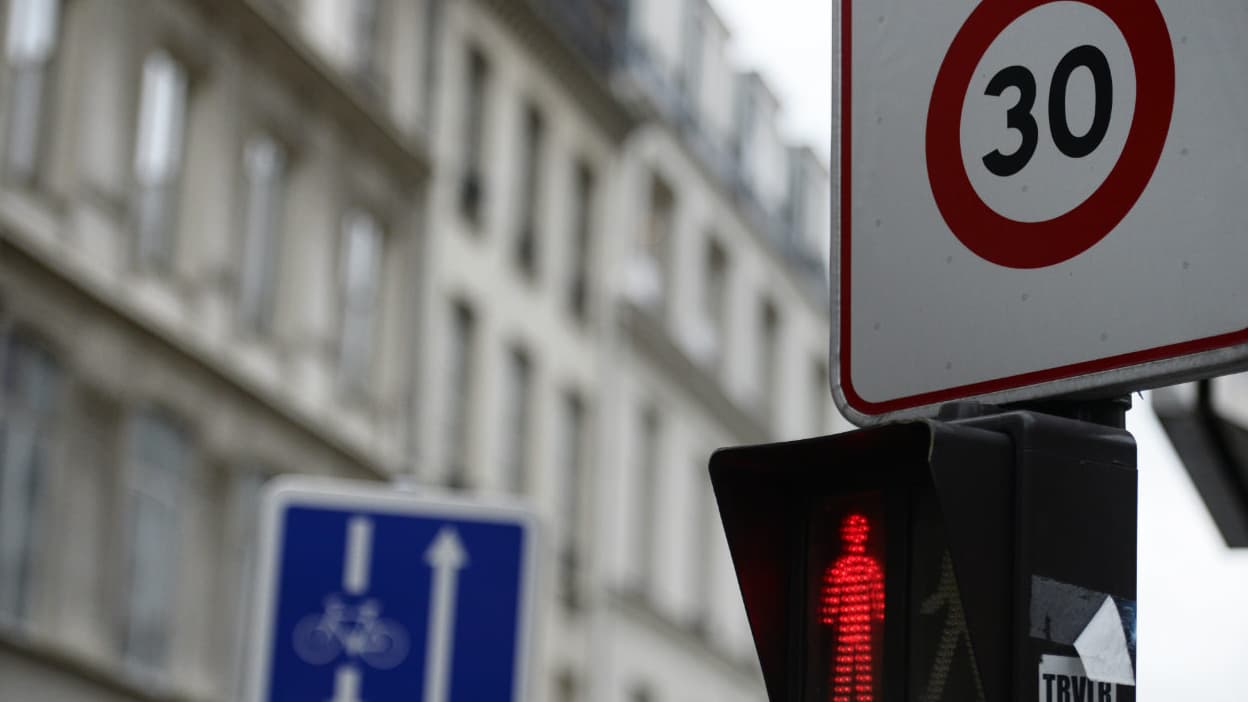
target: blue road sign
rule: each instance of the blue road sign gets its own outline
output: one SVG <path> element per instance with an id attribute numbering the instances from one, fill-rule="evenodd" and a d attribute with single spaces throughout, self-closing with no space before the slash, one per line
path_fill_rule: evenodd
<path id="1" fill-rule="evenodd" d="M 531 619 L 536 529 L 533 514 L 517 507 L 429 497 L 376 484 L 293 477 L 281 479 L 266 493 L 249 691 L 252 702 L 517 702 L 525 698 L 529 623 Z"/>

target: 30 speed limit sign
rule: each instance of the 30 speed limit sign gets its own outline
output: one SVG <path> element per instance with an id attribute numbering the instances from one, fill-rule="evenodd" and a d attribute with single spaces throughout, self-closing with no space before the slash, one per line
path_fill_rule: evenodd
<path id="1" fill-rule="evenodd" d="M 1248 366 L 1248 79 L 1248 5 L 1232 0 L 1212 0 L 1197 7 L 1181 0 L 954 0 L 938 2 L 842 0 L 840 4 L 840 212 L 832 257 L 835 271 L 834 393 L 846 414 L 859 424 L 930 413 L 947 401 L 963 399 L 1009 402 L 1069 393 L 1107 395 Z"/>

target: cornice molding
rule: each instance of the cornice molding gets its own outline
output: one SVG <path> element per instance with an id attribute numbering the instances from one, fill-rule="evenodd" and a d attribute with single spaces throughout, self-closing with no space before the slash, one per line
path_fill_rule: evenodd
<path id="1" fill-rule="evenodd" d="M 306 102 L 310 99 L 349 135 L 350 142 L 384 164 L 393 177 L 405 187 L 415 187 L 429 176 L 431 165 L 424 137 L 404 133 L 387 113 L 387 104 L 368 97 L 342 74 L 321 57 L 299 36 L 290 18 L 256 0 L 187 0 L 206 18 L 227 32 L 241 38 L 250 58 L 262 64 L 293 89 L 300 99 Z"/>
<path id="2" fill-rule="evenodd" d="M 478 4 L 492 12 L 512 28 L 516 36 L 567 90 L 591 117 L 617 143 L 622 142 L 642 120 L 643 116 L 633 107 L 618 98 L 611 85 L 612 76 L 596 68 L 561 36 L 549 14 L 552 10 L 532 0 L 475 0 Z"/>
<path id="3" fill-rule="evenodd" d="M 664 370 L 673 385 L 681 388 L 705 408 L 728 432 L 734 442 L 745 444 L 764 443 L 771 439 L 770 432 L 759 419 L 739 406 L 737 402 L 727 394 L 716 378 L 686 355 L 677 345 L 661 320 L 653 313 L 629 301 L 621 301 L 618 310 L 620 323 L 633 342 L 632 346 L 640 351 L 657 366 Z"/>

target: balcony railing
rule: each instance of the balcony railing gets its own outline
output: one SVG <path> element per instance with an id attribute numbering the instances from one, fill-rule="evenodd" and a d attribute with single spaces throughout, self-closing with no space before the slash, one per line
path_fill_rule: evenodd
<path id="1" fill-rule="evenodd" d="M 615 68 L 619 59 L 619 48 L 627 30 L 628 0 L 529 0 L 537 6 L 554 26 L 557 32 L 570 44 L 597 70 L 608 72 Z"/>

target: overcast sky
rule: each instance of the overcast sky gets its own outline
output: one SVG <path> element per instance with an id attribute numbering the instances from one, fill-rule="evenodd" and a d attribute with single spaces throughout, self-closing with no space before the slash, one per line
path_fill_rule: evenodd
<path id="1" fill-rule="evenodd" d="M 816 148 L 826 164 L 830 159 L 830 138 L 832 101 L 831 72 L 832 0 L 712 0 L 732 31 L 734 44 L 733 53 L 741 66 L 758 68 L 782 101 L 784 110 L 783 129 L 786 136 Z"/>
<path id="2" fill-rule="evenodd" d="M 1243 702 L 1248 696 L 1243 678 L 1248 651 L 1248 550 L 1228 550 L 1154 415 L 1137 397 L 1139 408 L 1132 410 L 1129 425 L 1139 444 L 1140 483 L 1139 566 L 1139 702 L 1194 700 L 1205 702 Z"/>
<path id="3" fill-rule="evenodd" d="M 1248 654 L 1248 550 L 1228 550 L 1146 401 L 1138 396 L 1128 424 L 1139 444 L 1140 486 L 1139 523 L 1139 702 L 1199 701 L 1204 702 L 1243 702 L 1248 696 L 1243 676 Z M 737 59 L 761 71 L 785 105 L 786 114 L 783 126 L 786 136 L 813 145 L 830 161 L 832 0 L 712 0 L 733 31 Z"/>

